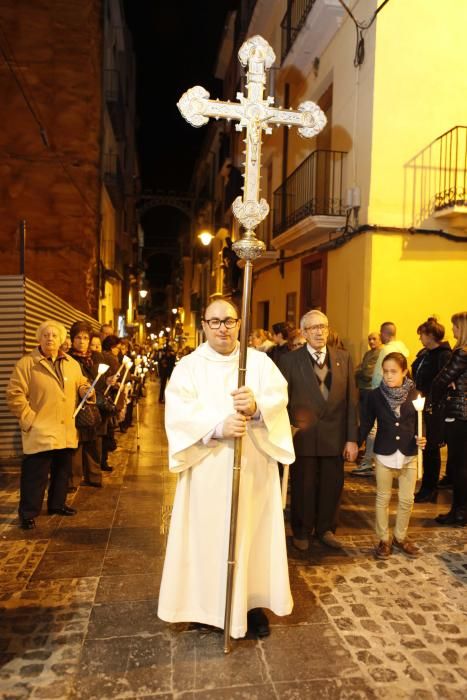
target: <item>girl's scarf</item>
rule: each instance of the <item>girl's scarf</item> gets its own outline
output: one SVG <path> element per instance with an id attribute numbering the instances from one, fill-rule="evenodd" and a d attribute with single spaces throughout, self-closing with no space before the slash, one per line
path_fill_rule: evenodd
<path id="1" fill-rule="evenodd" d="M 413 381 L 407 377 L 405 377 L 402 385 L 398 387 L 390 387 L 385 384 L 384 379 L 381 383 L 379 388 L 394 414 L 398 417 L 400 416 L 400 407 L 405 402 L 410 391 L 415 386 Z"/>

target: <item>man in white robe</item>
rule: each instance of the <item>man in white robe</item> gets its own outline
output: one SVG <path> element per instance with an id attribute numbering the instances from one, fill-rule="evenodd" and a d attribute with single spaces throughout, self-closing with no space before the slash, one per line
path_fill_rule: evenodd
<path id="1" fill-rule="evenodd" d="M 237 390 L 239 351 L 238 337 L 240 322 L 236 308 L 227 301 L 217 300 L 206 309 L 203 327 L 207 341 L 178 363 L 166 391 L 166 428 L 169 444 L 169 469 L 179 473 L 159 598 L 158 616 L 168 622 L 196 622 L 223 628 L 224 619 L 234 442 L 234 437 L 242 437 L 242 458 L 231 625 L 230 635 L 234 638 L 244 637 L 248 629 L 259 636 L 267 636 L 269 629 L 267 618 L 261 608 L 269 608 L 278 616 L 290 614 L 293 604 L 290 590 L 285 535 L 277 461 L 290 464 L 295 459 L 287 409 L 287 385 L 280 372 L 265 353 L 248 350 L 245 386 Z"/>

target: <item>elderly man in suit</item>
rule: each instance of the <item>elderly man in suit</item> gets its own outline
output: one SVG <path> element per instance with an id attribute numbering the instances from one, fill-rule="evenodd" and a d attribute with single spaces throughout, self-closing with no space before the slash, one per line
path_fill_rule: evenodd
<path id="1" fill-rule="evenodd" d="M 339 504 L 344 480 L 344 459 L 355 461 L 358 452 L 357 397 L 352 361 L 347 351 L 327 346 L 329 328 L 327 316 L 318 310 L 311 310 L 301 318 L 300 327 L 307 341 L 303 348 L 283 356 L 280 367 L 288 383 L 289 401 L 288 407 L 291 424 L 296 430 L 294 440 L 296 460 L 291 469 L 291 515 L 294 546 L 303 551 L 308 549 L 310 536 L 314 533 L 326 545 L 335 548 L 342 546 L 335 534 Z"/>

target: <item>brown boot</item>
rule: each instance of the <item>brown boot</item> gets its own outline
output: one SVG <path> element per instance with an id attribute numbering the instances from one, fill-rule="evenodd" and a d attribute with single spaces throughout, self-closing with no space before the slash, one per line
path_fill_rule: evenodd
<path id="1" fill-rule="evenodd" d="M 398 541 L 394 536 L 393 539 L 393 546 L 400 551 L 404 553 L 411 558 L 417 558 L 420 552 L 419 548 L 413 543 L 406 539 L 402 542 Z"/>
<path id="2" fill-rule="evenodd" d="M 388 542 L 381 540 L 375 549 L 375 557 L 378 559 L 385 559 L 389 558 L 392 553 L 392 545 L 390 541 Z"/>

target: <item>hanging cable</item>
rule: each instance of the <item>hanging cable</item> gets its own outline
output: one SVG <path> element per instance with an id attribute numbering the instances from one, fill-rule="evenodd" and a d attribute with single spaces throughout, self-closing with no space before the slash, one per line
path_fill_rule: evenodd
<path id="1" fill-rule="evenodd" d="M 339 0 L 340 4 L 345 10 L 355 25 L 356 31 L 356 46 L 354 60 L 354 66 L 359 67 L 363 63 L 365 55 L 364 34 L 373 24 L 378 14 L 389 1 L 390 0 L 384 0 L 382 4 L 377 8 L 369 20 L 361 22 L 357 21 L 352 12 L 343 0 Z"/>

